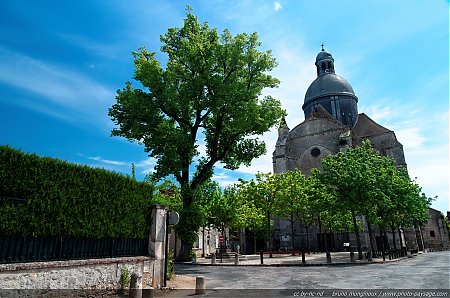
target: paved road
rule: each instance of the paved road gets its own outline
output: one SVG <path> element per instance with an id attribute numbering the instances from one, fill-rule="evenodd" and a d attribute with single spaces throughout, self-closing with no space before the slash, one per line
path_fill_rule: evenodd
<path id="1" fill-rule="evenodd" d="M 301 296 L 303 292 L 274 292 L 274 289 L 308 289 L 312 290 L 325 289 L 450 289 L 450 251 L 421 254 L 411 259 L 406 259 L 395 263 L 373 264 L 358 266 L 344 266 L 330 267 L 326 266 L 316 267 L 229 267 L 197 266 L 180 264 L 176 266 L 176 273 L 194 276 L 204 276 L 206 285 L 208 290 L 206 296 L 221 296 L 220 293 L 227 297 L 235 296 L 239 291 L 232 293 L 231 289 L 244 289 L 244 293 L 237 296 L 259 296 L 263 295 L 267 297 L 276 296 Z M 254 295 L 250 289 L 267 289 Z M 179 292 L 180 296 L 187 294 Z"/>

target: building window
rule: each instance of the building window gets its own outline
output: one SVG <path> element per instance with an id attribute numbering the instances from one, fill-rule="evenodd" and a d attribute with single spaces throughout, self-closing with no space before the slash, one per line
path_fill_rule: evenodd
<path id="1" fill-rule="evenodd" d="M 316 147 L 311 150 L 311 154 L 313 157 L 317 157 L 319 156 L 321 152 L 319 148 Z"/>
<path id="2" fill-rule="evenodd" d="M 435 237 L 435 233 L 432 229 L 430 232 L 430 237 Z"/>

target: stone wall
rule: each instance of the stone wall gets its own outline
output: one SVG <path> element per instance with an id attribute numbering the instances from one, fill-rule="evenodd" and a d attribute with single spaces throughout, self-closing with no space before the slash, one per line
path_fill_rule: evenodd
<path id="1" fill-rule="evenodd" d="M 36 289 L 53 289 L 51 290 L 66 289 L 79 290 L 83 289 L 112 291 L 120 289 L 119 282 L 122 270 L 126 268 L 130 274 L 137 274 L 142 276 L 144 281 L 151 284 L 154 267 L 154 259 L 149 257 L 126 257 L 122 258 L 95 259 L 28 263 L 0 264 L 0 290 L 17 289 L 25 290 Z"/>
<path id="2" fill-rule="evenodd" d="M 443 214 L 439 211 L 429 207 L 429 219 L 426 225 L 423 227 L 422 232 L 423 235 L 425 248 L 433 250 L 443 250 L 449 248 L 449 241 L 447 228 L 444 222 Z"/>
<path id="3" fill-rule="evenodd" d="M 25 290 L 42 289 L 60 290 L 58 289 L 81 290 L 98 290 L 111 291 L 119 289 L 119 282 L 122 270 L 126 268 L 130 275 L 135 274 L 143 278 L 139 279 L 138 287 L 148 287 L 159 288 L 163 286 L 164 277 L 165 251 L 165 237 L 167 210 L 162 206 L 157 205 L 152 208 L 152 224 L 149 239 L 148 255 L 144 256 L 113 258 L 59 261 L 24 263 L 0 264 L 0 290 L 16 289 Z"/>

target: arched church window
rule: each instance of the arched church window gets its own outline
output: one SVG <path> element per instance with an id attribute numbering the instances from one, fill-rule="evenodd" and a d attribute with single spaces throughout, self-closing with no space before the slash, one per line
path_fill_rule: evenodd
<path id="1" fill-rule="evenodd" d="M 326 69 L 326 66 L 324 62 L 322 62 L 321 67 L 323 71 Z"/>

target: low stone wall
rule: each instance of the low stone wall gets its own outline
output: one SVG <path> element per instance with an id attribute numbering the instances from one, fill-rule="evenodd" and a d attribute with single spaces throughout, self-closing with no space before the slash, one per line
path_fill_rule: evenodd
<path id="1" fill-rule="evenodd" d="M 35 289 L 48 289 L 57 290 L 62 289 L 81 290 L 85 289 L 92 290 L 98 290 L 113 291 L 120 288 L 119 282 L 122 270 L 127 268 L 130 276 L 135 273 L 143 277 L 144 288 L 147 285 L 152 285 L 152 280 L 154 268 L 154 258 L 146 257 L 123 257 L 121 258 L 95 259 L 45 262 L 5 264 L 0 264 L 0 290 L 19 289 L 26 290 Z"/>

